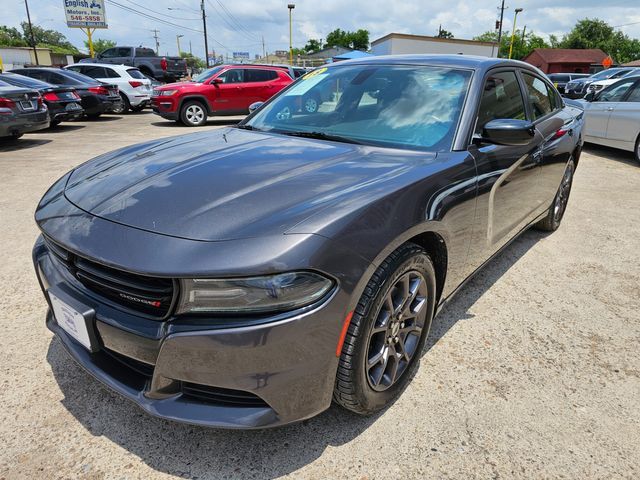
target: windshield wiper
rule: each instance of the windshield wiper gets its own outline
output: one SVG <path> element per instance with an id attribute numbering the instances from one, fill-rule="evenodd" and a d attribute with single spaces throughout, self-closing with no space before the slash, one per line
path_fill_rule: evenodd
<path id="1" fill-rule="evenodd" d="M 247 124 L 239 124 L 234 126 L 235 128 L 253 131 L 262 131 L 262 130 Z"/>
<path id="2" fill-rule="evenodd" d="M 280 131 L 277 132 L 285 135 L 299 137 L 317 139 L 333 141 L 356 144 L 361 144 L 363 143 L 351 138 L 316 131 L 306 132 L 300 131 L 288 132 Z"/>

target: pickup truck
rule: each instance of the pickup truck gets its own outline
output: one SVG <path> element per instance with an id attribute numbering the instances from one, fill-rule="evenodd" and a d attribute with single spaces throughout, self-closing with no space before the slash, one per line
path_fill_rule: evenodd
<path id="1" fill-rule="evenodd" d="M 159 57 L 152 48 L 138 47 L 117 46 L 103 51 L 97 54 L 95 58 L 82 59 L 80 62 L 89 63 L 103 63 L 122 64 L 136 67 L 145 74 L 162 81 L 171 82 L 176 81 L 187 74 L 187 68 L 186 61 L 179 57 Z"/>

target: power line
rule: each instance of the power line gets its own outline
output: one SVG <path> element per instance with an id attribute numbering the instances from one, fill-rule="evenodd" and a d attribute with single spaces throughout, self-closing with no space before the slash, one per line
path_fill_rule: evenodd
<path id="1" fill-rule="evenodd" d="M 120 4 L 114 0 L 106 0 L 108 3 L 124 10 L 144 17 L 170 26 L 199 33 L 203 33 L 202 30 L 199 30 L 181 25 L 154 16 L 140 11 L 128 6 Z"/>
<path id="2" fill-rule="evenodd" d="M 224 4 L 222 4 L 220 0 L 216 0 L 216 2 L 224 11 L 229 17 L 232 21 L 235 24 L 242 30 L 250 37 L 252 37 L 255 39 L 259 39 L 258 36 L 248 29 L 229 11 Z"/>
<path id="3" fill-rule="evenodd" d="M 170 18 L 173 20 L 198 21 L 201 18 L 189 18 L 175 17 L 171 15 L 161 12 L 156 11 L 147 7 L 142 7 L 138 5 L 138 4 L 131 0 L 124 0 L 126 1 L 131 4 L 132 4 L 137 7 L 142 8 L 149 11 L 154 13 L 155 14 Z"/>
<path id="4" fill-rule="evenodd" d="M 207 3 L 218 13 L 218 17 L 229 27 L 229 29 L 243 36 L 252 41 L 260 42 L 259 38 L 255 36 L 240 24 L 221 3 L 217 0 L 216 1 L 220 6 L 224 10 L 222 11 L 213 4 L 211 0 L 207 0 Z M 225 18 L 225 14 L 230 19 Z"/>

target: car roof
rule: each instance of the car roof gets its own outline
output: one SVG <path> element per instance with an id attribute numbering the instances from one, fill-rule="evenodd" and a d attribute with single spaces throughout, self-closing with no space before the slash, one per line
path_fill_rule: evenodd
<path id="1" fill-rule="evenodd" d="M 414 54 L 406 55 L 392 55 L 364 57 L 359 59 L 347 60 L 325 65 L 327 67 L 331 68 L 335 66 L 350 65 L 374 65 L 378 64 L 395 65 L 421 65 L 454 67 L 467 69 L 482 70 L 486 70 L 500 66 L 506 66 L 524 68 L 535 71 L 540 72 L 537 68 L 532 65 L 522 61 L 480 56 L 466 55 L 426 54 L 418 55 Z"/>
<path id="2" fill-rule="evenodd" d="M 112 68 L 123 68 L 127 70 L 132 69 L 139 70 L 139 67 L 131 66 L 123 64 L 98 63 L 90 62 L 85 62 L 83 63 L 77 63 L 66 65 L 65 68 L 75 66 L 80 66 L 84 67 L 89 66 L 94 66 Z"/>
<path id="3" fill-rule="evenodd" d="M 271 68 L 279 70 L 286 70 L 293 67 L 283 65 L 261 64 L 223 64 L 218 66 L 227 67 L 233 67 L 254 68 L 258 68 L 262 69 L 267 68 Z"/>

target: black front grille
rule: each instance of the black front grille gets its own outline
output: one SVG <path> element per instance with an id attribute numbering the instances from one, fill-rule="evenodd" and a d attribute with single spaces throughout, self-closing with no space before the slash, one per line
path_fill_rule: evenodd
<path id="1" fill-rule="evenodd" d="M 173 279 L 151 277 L 127 272 L 100 264 L 75 255 L 49 239 L 45 239 L 49 251 L 58 257 L 76 279 L 80 282 L 89 290 L 117 304 L 138 312 L 157 318 L 164 318 L 170 311 L 174 297 L 175 288 Z"/>
<path id="2" fill-rule="evenodd" d="M 263 408 L 269 408 L 266 402 L 256 395 L 249 392 L 215 387 L 185 382 L 182 382 L 182 392 L 183 396 L 206 402 L 223 406 Z"/>

